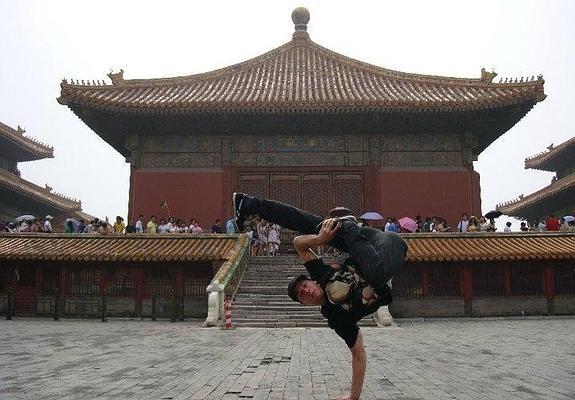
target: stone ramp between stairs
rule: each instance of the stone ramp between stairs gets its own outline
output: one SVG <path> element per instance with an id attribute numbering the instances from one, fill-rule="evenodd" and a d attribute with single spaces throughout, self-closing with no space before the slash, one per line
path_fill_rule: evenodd
<path id="1" fill-rule="evenodd" d="M 287 284 L 295 276 L 306 273 L 305 266 L 293 255 L 283 255 L 274 257 L 254 257 L 250 258 L 238 290 L 232 304 L 232 325 L 238 327 L 327 327 L 327 320 L 321 315 L 319 306 L 307 306 L 292 301 L 287 294 Z M 366 317 L 358 324 L 362 326 L 377 326 L 374 319 L 371 315 Z"/>

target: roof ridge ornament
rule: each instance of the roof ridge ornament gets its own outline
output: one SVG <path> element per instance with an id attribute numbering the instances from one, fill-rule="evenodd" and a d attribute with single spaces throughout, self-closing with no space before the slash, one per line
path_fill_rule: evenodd
<path id="1" fill-rule="evenodd" d="M 120 68 L 120 72 L 114 73 L 112 69 L 107 75 L 111 80 L 113 85 L 117 86 L 121 86 L 124 85 L 124 80 L 123 76 L 124 70 Z"/>
<path id="2" fill-rule="evenodd" d="M 307 25 L 310 19 L 310 14 L 307 8 L 303 7 L 298 7 L 293 10 L 291 16 L 292 20 L 295 26 L 295 31 L 291 37 L 295 40 L 309 39 L 309 35 L 307 32 Z"/>
<path id="3" fill-rule="evenodd" d="M 484 67 L 482 68 L 481 69 L 481 81 L 485 83 L 492 83 L 493 79 L 498 75 L 495 71 L 492 70 L 491 72 L 486 71 Z"/>

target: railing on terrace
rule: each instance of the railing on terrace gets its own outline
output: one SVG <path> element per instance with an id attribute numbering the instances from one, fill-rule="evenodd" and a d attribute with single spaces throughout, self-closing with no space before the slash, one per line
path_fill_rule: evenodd
<path id="1" fill-rule="evenodd" d="M 248 236 L 244 234 L 240 234 L 238 240 L 232 253 L 232 257 L 221 266 L 207 289 L 208 293 L 208 315 L 203 326 L 215 326 L 224 314 L 224 302 L 225 298 L 233 298 L 237 292 L 250 255 L 250 241 Z"/>

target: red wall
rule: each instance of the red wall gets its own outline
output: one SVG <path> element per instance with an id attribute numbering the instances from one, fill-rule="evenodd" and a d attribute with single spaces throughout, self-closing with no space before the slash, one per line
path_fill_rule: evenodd
<path id="1" fill-rule="evenodd" d="M 398 218 L 405 216 L 415 217 L 417 215 L 424 217 L 434 215 L 444 217 L 453 229 L 463 213 L 479 216 L 481 212 L 481 208 L 479 175 L 476 171 L 462 170 L 460 171 L 383 171 L 379 172 L 380 210 L 385 216 L 394 216 Z"/>
<path id="2" fill-rule="evenodd" d="M 423 217 L 437 215 L 445 218 L 453 229 L 463 213 L 479 216 L 481 211 L 479 175 L 476 171 L 462 170 L 443 170 L 431 171 L 417 170 L 403 171 L 399 170 L 387 171 L 380 171 L 376 168 L 366 168 L 364 185 L 366 198 L 365 206 L 384 215 L 397 217 L 421 215 Z M 159 219 L 168 217 L 168 210 L 160 208 L 161 200 L 167 200 L 173 217 L 182 218 L 187 222 L 193 217 L 198 218 L 204 229 L 211 227 L 216 218 L 227 220 L 231 211 L 230 193 L 237 188 L 233 181 L 235 176 L 231 170 L 215 169 L 211 170 L 132 170 L 130 194 L 130 215 L 135 217 L 142 212 L 147 220 L 152 213 Z"/>
<path id="3" fill-rule="evenodd" d="M 213 169 L 215 170 L 163 170 L 159 171 L 143 170 L 132 170 L 130 193 L 129 216 L 136 218 L 140 214 L 144 215 L 146 222 L 151 215 L 155 215 L 159 219 L 168 217 L 168 209 L 159 207 L 162 201 L 166 200 L 173 217 L 182 219 L 187 223 L 193 217 L 199 219 L 201 225 L 205 230 L 213 225 L 216 217 L 225 221 L 229 216 L 222 214 L 224 183 L 224 170 Z"/>

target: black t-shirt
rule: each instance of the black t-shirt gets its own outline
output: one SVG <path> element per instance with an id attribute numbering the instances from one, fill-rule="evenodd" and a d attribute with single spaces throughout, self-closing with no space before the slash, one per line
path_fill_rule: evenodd
<path id="1" fill-rule="evenodd" d="M 357 322 L 367 315 L 374 313 L 382 304 L 389 304 L 386 298 L 380 297 L 380 299 L 371 305 L 365 305 L 353 307 L 348 310 L 339 305 L 333 304 L 328 301 L 321 306 L 321 313 L 328 321 L 328 326 L 332 329 L 345 341 L 349 348 L 352 348 L 355 344 L 359 330 Z M 315 281 L 325 290 L 327 284 L 336 271 L 331 267 L 318 258 L 305 263 L 305 266 L 311 277 Z"/>

